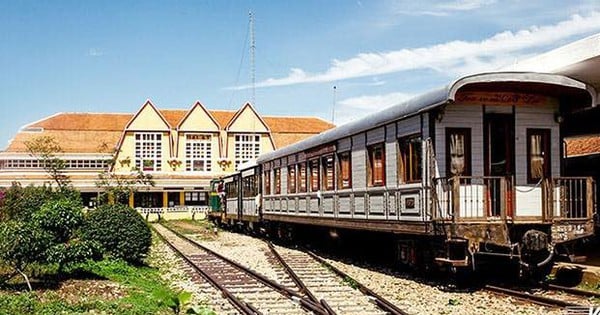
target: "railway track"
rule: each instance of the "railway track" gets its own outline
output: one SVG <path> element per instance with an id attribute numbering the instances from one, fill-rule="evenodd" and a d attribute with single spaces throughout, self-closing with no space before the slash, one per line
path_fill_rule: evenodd
<path id="1" fill-rule="evenodd" d="M 325 307 L 316 304 L 304 295 L 272 281 L 220 255 L 174 231 L 159 224 L 154 224 L 153 228 L 165 242 L 205 279 L 221 292 L 224 297 L 242 314 L 320 314 L 325 315 L 329 314 Z"/>
<path id="2" fill-rule="evenodd" d="M 276 259 L 288 272 L 301 290 L 306 291 L 313 300 L 319 302 L 327 308 L 330 313 L 349 314 L 387 314 L 402 315 L 406 313 L 381 297 L 377 295 L 360 283 L 330 265 L 319 257 L 309 252 L 300 251 L 276 246 L 268 242 L 270 252 Z M 357 290 L 356 289 L 362 294 L 357 295 Z M 341 286 L 343 282 L 347 283 Z"/>
<path id="3" fill-rule="evenodd" d="M 553 285 L 545 284 L 536 288 L 512 288 L 490 285 L 484 286 L 484 289 L 490 292 L 501 295 L 514 297 L 520 300 L 532 303 L 546 306 L 563 308 L 568 307 L 586 307 L 595 305 L 593 299 L 600 297 L 598 293 Z"/>

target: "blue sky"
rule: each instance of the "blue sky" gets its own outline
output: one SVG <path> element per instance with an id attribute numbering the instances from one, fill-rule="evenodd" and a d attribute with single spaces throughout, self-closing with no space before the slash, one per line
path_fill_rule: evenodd
<path id="1" fill-rule="evenodd" d="M 339 124 L 447 83 L 461 74 L 496 69 L 578 39 L 600 32 L 600 1 L 520 1 L 468 0 L 446 1 L 311 1 L 100 1 L 0 1 L 0 148 L 5 147 L 21 126 L 58 112 L 136 112 L 147 98 L 160 108 L 189 108 L 197 99 L 210 109 L 236 109 L 251 99 L 248 33 L 248 13 L 251 9 L 255 16 L 256 58 L 256 107 L 260 113 L 271 115 L 314 115 L 330 120 L 334 101 L 333 86 L 337 86 L 335 122 Z"/>

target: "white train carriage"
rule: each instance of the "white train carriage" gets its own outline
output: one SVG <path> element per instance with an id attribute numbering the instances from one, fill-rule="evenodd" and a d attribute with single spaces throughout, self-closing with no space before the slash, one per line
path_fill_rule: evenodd
<path id="1" fill-rule="evenodd" d="M 262 169 L 263 220 L 270 221 L 397 233 L 410 241 L 399 245 L 400 255 L 407 263 L 416 264 L 417 252 L 425 252 L 431 247 L 411 240 L 409 236 L 419 236 L 443 244 L 444 251 L 432 253 L 437 262 L 457 266 L 470 266 L 477 256 L 506 257 L 520 261 L 524 265 L 543 265 L 559 250 L 557 246 L 593 234 L 592 214 L 594 199 L 593 180 L 588 177 L 562 177 L 563 152 L 560 128 L 560 115 L 594 105 L 596 92 L 588 85 L 564 76 L 538 73 L 485 73 L 461 78 L 444 87 L 284 148 L 262 155 L 257 162 Z"/>
<path id="2" fill-rule="evenodd" d="M 256 222 L 260 220 L 260 205 L 261 201 L 260 188 L 260 172 L 255 163 L 245 163 L 239 166 L 240 170 L 224 178 L 225 190 L 226 194 L 225 219 L 231 223 L 236 222 Z"/>

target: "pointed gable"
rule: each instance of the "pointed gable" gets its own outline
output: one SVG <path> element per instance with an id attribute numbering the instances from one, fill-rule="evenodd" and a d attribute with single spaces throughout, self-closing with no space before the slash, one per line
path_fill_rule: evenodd
<path id="1" fill-rule="evenodd" d="M 133 117 L 127 125 L 125 129 L 129 131 L 170 131 L 170 126 L 165 118 L 156 108 L 149 99 L 147 100 L 137 113 Z"/>
<path id="2" fill-rule="evenodd" d="M 225 129 L 231 132 L 268 132 L 270 131 L 267 125 L 264 121 L 250 104 L 251 103 L 246 103 L 234 116 L 229 123 Z"/>
<path id="3" fill-rule="evenodd" d="M 187 113 L 180 122 L 178 126 L 178 130 L 183 132 L 188 131 L 198 131 L 219 132 L 220 126 L 216 120 L 206 108 L 198 101 L 197 101 Z"/>

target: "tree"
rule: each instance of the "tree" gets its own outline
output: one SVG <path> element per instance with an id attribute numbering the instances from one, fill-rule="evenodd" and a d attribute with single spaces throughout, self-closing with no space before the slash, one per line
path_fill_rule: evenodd
<path id="1" fill-rule="evenodd" d="M 138 212 L 128 206 L 119 204 L 113 205 L 103 205 L 89 212 L 86 219 L 85 225 L 82 229 L 82 239 L 86 241 L 96 242 L 102 247 L 105 253 L 117 258 L 134 263 L 140 263 L 147 255 L 152 243 L 152 236 L 151 231 L 148 225 Z"/>
<path id="2" fill-rule="evenodd" d="M 3 197 L 0 203 L 0 221 L 14 220 L 21 221 L 29 221 L 32 219 L 32 215 L 40 209 L 43 204 L 49 200 L 57 198 L 58 193 L 52 190 L 52 188 L 46 185 L 38 186 L 28 185 L 30 186 L 23 187 L 17 182 L 13 182 L 11 187 L 8 188 L 3 191 Z"/>
<path id="3" fill-rule="evenodd" d="M 66 164 L 65 160 L 58 157 L 57 154 L 64 153 L 58 141 L 51 136 L 40 136 L 24 142 L 28 151 L 31 156 L 37 158 L 43 168 L 57 185 L 60 190 L 64 189 L 70 185 L 70 178 L 65 174 Z"/>
<path id="4" fill-rule="evenodd" d="M 3 282 L 8 280 L 19 274 L 23 277 L 27 284 L 30 291 L 32 290 L 29 278 L 26 273 L 26 268 L 30 265 L 37 262 L 45 261 L 47 251 L 50 246 L 52 236 L 48 233 L 31 222 L 23 222 L 13 220 L 0 223 L 0 260 L 7 266 L 14 270 L 14 274 L 2 275 L 0 279 Z"/>
<path id="5" fill-rule="evenodd" d="M 27 207 L 24 211 L 17 211 L 0 224 L 0 261 L 15 272 L 0 275 L 0 283 L 8 280 L 17 275 L 22 275 L 31 291 L 28 274 L 28 266 L 35 264 L 43 265 L 50 264 L 58 264 L 59 271 L 68 264 L 80 262 L 90 259 L 98 259 L 102 257 L 101 247 L 97 242 L 80 239 L 81 229 L 85 219 L 81 203 L 76 191 L 70 192 L 67 187 L 62 192 L 44 188 L 29 186 L 24 189 L 19 186 L 13 186 L 8 191 L 9 200 L 14 208 Z"/>
<path id="6" fill-rule="evenodd" d="M 115 164 L 116 166 L 119 150 L 114 150 L 112 154 L 112 158 L 108 161 L 109 167 L 98 175 L 98 179 L 95 183 L 97 187 L 101 188 L 103 192 L 100 197 L 101 203 L 109 203 L 109 199 L 112 197 L 114 203 L 128 204 L 129 194 L 138 190 L 140 186 L 150 186 L 154 187 L 155 185 L 152 175 L 144 173 L 143 171 L 136 167 L 132 167 L 130 173 L 126 174 L 119 174 L 115 173 Z M 100 147 L 100 152 L 105 152 L 109 151 L 107 143 L 103 143 Z"/>

